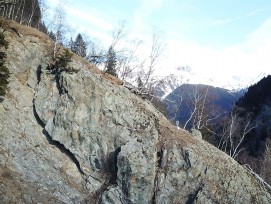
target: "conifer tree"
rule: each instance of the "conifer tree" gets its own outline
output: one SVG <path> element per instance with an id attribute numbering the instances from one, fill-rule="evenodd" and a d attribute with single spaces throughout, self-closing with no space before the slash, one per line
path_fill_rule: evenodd
<path id="1" fill-rule="evenodd" d="M 82 35 L 79 33 L 76 38 L 74 42 L 72 40 L 71 45 L 71 50 L 78 55 L 84 58 L 85 56 L 86 58 L 86 43 L 83 39 Z"/>
<path id="2" fill-rule="evenodd" d="M 116 77 L 118 77 L 116 69 L 117 63 L 117 57 L 116 52 L 115 52 L 113 47 L 111 45 L 110 47 L 107 54 L 105 66 L 105 73 L 107 73 Z"/>
<path id="3" fill-rule="evenodd" d="M 48 35 L 54 42 L 56 40 L 56 36 L 51 30 L 48 34 Z"/>

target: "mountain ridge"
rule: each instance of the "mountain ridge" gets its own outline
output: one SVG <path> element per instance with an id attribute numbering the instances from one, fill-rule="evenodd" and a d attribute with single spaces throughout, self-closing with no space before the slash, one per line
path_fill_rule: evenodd
<path id="1" fill-rule="evenodd" d="M 212 113 L 209 117 L 215 117 L 220 114 L 227 113 L 231 110 L 233 104 L 239 97 L 243 95 L 244 89 L 234 93 L 226 89 L 203 84 L 184 84 L 176 88 L 173 92 L 172 92 L 163 100 L 167 107 L 168 118 L 174 121 L 179 121 L 181 125 L 184 125 L 187 120 L 189 119 L 190 115 L 191 108 L 188 106 L 192 106 L 196 99 L 195 97 L 201 98 L 202 101 L 204 98 L 205 109 L 209 111 L 214 110 L 218 110 Z"/>

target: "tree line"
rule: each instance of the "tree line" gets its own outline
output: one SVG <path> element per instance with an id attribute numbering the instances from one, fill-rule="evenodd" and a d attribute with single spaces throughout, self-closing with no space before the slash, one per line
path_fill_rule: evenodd
<path id="1" fill-rule="evenodd" d="M 7 19 L 16 21 L 21 24 L 33 27 L 42 30 L 40 31 L 44 31 L 45 27 L 43 23 L 42 22 L 42 14 L 44 7 L 42 6 L 46 4 L 44 0 L 3 0 L 1 1 L 0 2 L 0 16 Z"/>

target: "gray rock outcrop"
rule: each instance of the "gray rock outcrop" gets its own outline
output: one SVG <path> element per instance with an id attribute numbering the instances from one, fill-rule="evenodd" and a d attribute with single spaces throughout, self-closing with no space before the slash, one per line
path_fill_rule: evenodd
<path id="1" fill-rule="evenodd" d="M 271 203 L 270 189 L 257 180 L 254 176 L 230 157 L 203 140 L 194 139 L 190 134 L 171 125 L 162 114 L 157 111 L 149 102 L 132 93 L 122 85 L 120 81 L 103 74 L 93 66 L 78 57 L 74 56 L 71 66 L 79 72 L 61 72 L 58 78 L 46 69 L 50 61 L 53 43 L 50 39 L 33 29 L 9 23 L 20 32 L 20 36 L 8 29 L 5 33 L 10 44 L 7 53 L 7 66 L 11 73 L 8 94 L 0 105 L 0 203 L 120 203 L 158 203 L 162 204 L 179 203 Z"/>
<path id="2" fill-rule="evenodd" d="M 191 132 L 192 136 L 199 139 L 202 139 L 202 135 L 200 131 L 200 130 L 193 128 L 192 127 Z"/>

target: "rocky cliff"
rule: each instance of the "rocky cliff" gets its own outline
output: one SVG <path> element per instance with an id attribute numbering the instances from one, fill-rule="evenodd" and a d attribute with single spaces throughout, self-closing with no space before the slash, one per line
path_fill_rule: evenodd
<path id="1" fill-rule="evenodd" d="M 122 85 L 120 81 L 103 74 L 94 67 L 78 57 L 74 56 L 71 65 L 77 72 L 62 72 L 57 76 L 47 69 L 49 63 L 52 57 L 53 42 L 47 37 L 33 29 L 24 27 L 11 22 L 5 34 L 10 44 L 6 52 L 7 56 L 7 66 L 11 73 L 9 85 L 9 91 L 0 106 L 0 203 L 134 203 L 158 203 L 162 204 L 179 203 L 271 203 L 271 196 L 269 188 L 257 180 L 254 176 L 228 156 L 214 147 L 200 139 L 194 138 L 186 131 L 177 129 L 173 126 L 147 101 L 132 93 Z"/>

